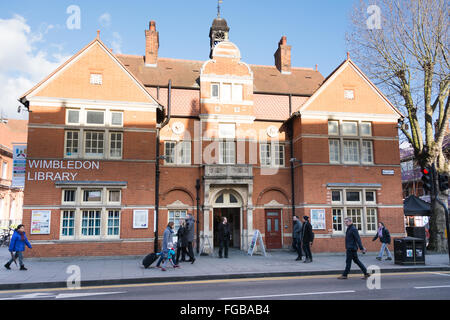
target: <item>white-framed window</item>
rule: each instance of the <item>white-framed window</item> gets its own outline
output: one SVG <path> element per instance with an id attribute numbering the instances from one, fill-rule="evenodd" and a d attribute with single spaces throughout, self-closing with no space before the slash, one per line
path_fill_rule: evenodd
<path id="1" fill-rule="evenodd" d="M 346 122 L 342 122 L 341 128 L 341 132 L 343 136 L 357 136 L 358 134 L 358 123 L 356 122 L 350 122 L 344 121 Z"/>
<path id="2" fill-rule="evenodd" d="M 80 149 L 79 148 L 79 136 L 80 132 L 78 131 L 65 131 L 65 156 L 68 157 L 78 157 Z"/>
<path id="3" fill-rule="evenodd" d="M 219 146 L 219 164 L 235 164 L 236 160 L 236 145 L 234 141 L 220 141 Z"/>
<path id="4" fill-rule="evenodd" d="M 62 203 L 65 204 L 75 204 L 76 202 L 76 189 L 66 189 L 68 190 L 63 190 L 63 193 L 62 198 L 63 196 Z"/>
<path id="5" fill-rule="evenodd" d="M 330 163 L 340 163 L 340 140 L 336 139 L 330 139 L 329 142 L 329 159 Z"/>
<path id="6" fill-rule="evenodd" d="M 377 230 L 377 209 L 375 208 L 367 208 L 366 211 L 366 215 L 365 224 L 366 224 L 365 228 L 367 233 L 375 233 Z"/>
<path id="7" fill-rule="evenodd" d="M 360 135 L 363 136 L 371 136 L 372 134 L 371 123 L 369 122 L 361 122 L 360 127 Z"/>
<path id="8" fill-rule="evenodd" d="M 372 141 L 368 140 L 363 140 L 362 143 L 362 157 L 361 162 L 364 163 L 372 164 L 373 162 L 373 145 Z"/>
<path id="9" fill-rule="evenodd" d="M 191 141 L 182 141 L 178 142 L 172 141 L 165 141 L 165 165 L 191 165 Z"/>
<path id="10" fill-rule="evenodd" d="M 2 176 L 1 176 L 4 180 L 8 179 L 8 163 L 6 162 L 2 162 Z"/>
<path id="11" fill-rule="evenodd" d="M 120 204 L 121 202 L 121 190 L 108 190 L 108 204 Z"/>
<path id="12" fill-rule="evenodd" d="M 102 158 L 104 155 L 104 132 L 100 132 L 88 131 L 86 132 L 85 133 L 85 140 L 84 144 L 85 148 L 85 156 L 89 157 Z"/>
<path id="13" fill-rule="evenodd" d="M 232 93 L 232 84 L 230 83 L 223 83 L 221 89 L 221 101 L 231 101 Z"/>
<path id="14" fill-rule="evenodd" d="M 232 89 L 232 100 L 235 101 L 242 101 L 243 99 L 243 85 L 241 84 L 233 84 Z"/>
<path id="15" fill-rule="evenodd" d="M 95 73 L 91 73 L 90 76 L 90 84 L 97 85 L 102 85 L 102 74 Z"/>
<path id="16" fill-rule="evenodd" d="M 75 235 L 75 217 L 76 211 L 74 210 L 66 210 L 62 211 L 62 216 L 61 221 L 62 219 L 61 226 L 61 237 L 74 237 Z"/>
<path id="17" fill-rule="evenodd" d="M 339 135 L 339 121 L 329 121 L 328 124 L 328 134 L 331 135 Z"/>
<path id="18" fill-rule="evenodd" d="M 175 235 L 181 225 L 182 220 L 185 220 L 187 217 L 187 210 L 169 210 L 168 222 L 174 222 L 174 227 Z"/>
<path id="19" fill-rule="evenodd" d="M 275 143 L 270 144 L 266 144 L 262 143 L 264 144 L 260 144 L 260 160 L 261 166 L 281 167 L 285 166 L 285 149 L 284 145 L 279 144 Z"/>
<path id="20" fill-rule="evenodd" d="M 122 127 L 123 125 L 123 112 L 119 111 L 111 111 L 111 126 L 115 126 Z"/>
<path id="21" fill-rule="evenodd" d="M 66 122 L 67 124 L 71 124 L 75 125 L 76 124 L 80 124 L 80 110 L 70 109 L 67 110 L 67 115 Z"/>
<path id="22" fill-rule="evenodd" d="M 110 157 L 113 158 L 122 158 L 123 135 L 123 133 L 119 132 L 118 132 L 110 132 Z"/>
<path id="23" fill-rule="evenodd" d="M 108 210 L 107 229 L 107 236 L 119 237 L 120 233 L 120 210 Z"/>
<path id="24" fill-rule="evenodd" d="M 333 208 L 332 210 L 333 228 L 333 232 L 338 233 L 342 233 L 343 231 L 343 209 L 341 208 Z"/>
<path id="25" fill-rule="evenodd" d="M 212 83 L 211 86 L 211 98 L 213 99 L 217 99 L 217 101 L 220 97 L 220 84 L 218 83 Z"/>
<path id="26" fill-rule="evenodd" d="M 82 218 L 81 235 L 84 237 L 99 237 L 101 233 L 101 210 L 83 210 L 82 213 Z"/>
<path id="27" fill-rule="evenodd" d="M 377 224 L 376 191 L 368 189 L 357 190 L 351 189 L 343 189 L 341 190 L 331 190 L 332 217 L 333 229 L 333 233 L 342 234 L 345 230 L 344 219 L 347 217 L 352 218 L 354 224 L 363 235 L 373 235 L 377 230 Z"/>
<path id="28" fill-rule="evenodd" d="M 355 164 L 359 163 L 359 141 L 357 140 L 343 140 L 343 161 L 344 163 Z"/>
<path id="29" fill-rule="evenodd" d="M 87 204 L 92 203 L 97 204 L 102 203 L 102 194 L 103 190 L 101 189 L 86 189 L 88 190 L 83 190 L 83 197 L 82 202 Z"/>
<path id="30" fill-rule="evenodd" d="M 235 124 L 227 123 L 222 123 L 220 124 L 219 125 L 219 138 L 222 139 L 235 139 L 236 135 L 236 126 Z"/>
<path id="31" fill-rule="evenodd" d="M 86 110 L 86 124 L 89 125 L 104 125 L 105 123 L 105 111 L 101 110 Z"/>

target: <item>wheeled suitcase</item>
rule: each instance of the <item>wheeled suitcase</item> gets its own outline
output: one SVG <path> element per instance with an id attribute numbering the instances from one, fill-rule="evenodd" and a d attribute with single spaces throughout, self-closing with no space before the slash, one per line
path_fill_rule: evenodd
<path id="1" fill-rule="evenodd" d="M 157 259 L 157 254 L 155 253 L 149 253 L 143 260 L 143 264 L 146 269 Z"/>

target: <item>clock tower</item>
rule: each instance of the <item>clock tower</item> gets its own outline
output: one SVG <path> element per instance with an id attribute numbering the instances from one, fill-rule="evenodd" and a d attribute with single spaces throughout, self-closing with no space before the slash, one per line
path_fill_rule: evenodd
<path id="1" fill-rule="evenodd" d="M 216 45 L 221 42 L 230 40 L 229 39 L 229 31 L 230 29 L 227 24 L 226 20 L 220 17 L 220 5 L 221 1 L 219 1 L 218 10 L 218 14 L 216 19 L 214 19 L 213 23 L 210 29 L 210 35 L 209 33 L 210 41 L 210 45 L 211 49 L 210 53 L 210 57 L 212 60 L 212 53 Z"/>

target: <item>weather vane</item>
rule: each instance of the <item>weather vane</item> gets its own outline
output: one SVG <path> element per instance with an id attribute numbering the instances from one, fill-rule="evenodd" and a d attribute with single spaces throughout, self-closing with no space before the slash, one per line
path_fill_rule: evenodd
<path id="1" fill-rule="evenodd" d="M 223 0 L 218 0 L 218 7 L 217 5 L 218 12 L 217 17 L 220 18 L 220 6 L 223 2 Z"/>

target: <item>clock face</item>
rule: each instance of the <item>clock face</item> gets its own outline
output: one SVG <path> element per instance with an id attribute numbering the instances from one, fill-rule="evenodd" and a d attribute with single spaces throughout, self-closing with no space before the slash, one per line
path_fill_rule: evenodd
<path id="1" fill-rule="evenodd" d="M 185 127 L 183 123 L 179 122 L 177 122 L 172 125 L 172 129 L 173 133 L 177 134 L 177 135 L 181 134 L 185 131 Z"/>
<path id="2" fill-rule="evenodd" d="M 269 137 L 274 138 L 278 136 L 279 135 L 279 131 L 277 127 L 275 126 L 271 126 L 267 128 L 267 133 Z"/>

